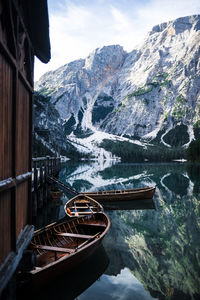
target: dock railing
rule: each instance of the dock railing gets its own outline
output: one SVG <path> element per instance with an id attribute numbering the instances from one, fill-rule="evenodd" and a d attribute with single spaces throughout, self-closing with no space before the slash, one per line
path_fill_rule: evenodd
<path id="1" fill-rule="evenodd" d="M 32 200 L 33 204 L 32 208 L 33 216 L 37 216 L 37 210 L 42 208 L 45 203 L 47 200 L 48 193 L 47 178 L 48 176 L 52 176 L 56 177 L 58 175 L 61 168 L 61 158 L 59 157 L 55 157 L 45 156 L 47 157 L 42 157 L 32 158 Z"/>

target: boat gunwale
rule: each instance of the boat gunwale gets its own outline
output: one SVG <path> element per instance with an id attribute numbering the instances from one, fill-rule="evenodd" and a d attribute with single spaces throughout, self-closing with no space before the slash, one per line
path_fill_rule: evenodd
<path id="1" fill-rule="evenodd" d="M 86 200 L 88 199 L 89 202 L 93 204 L 95 204 L 96 208 L 99 208 L 99 211 L 97 212 L 93 211 L 95 212 L 90 212 L 90 214 L 95 214 L 101 212 L 105 211 L 104 210 L 102 205 L 97 201 L 91 197 L 83 193 L 81 193 L 77 195 L 70 199 L 64 206 L 64 210 L 67 215 L 71 218 L 74 216 L 70 216 L 67 211 L 68 210 L 66 209 L 71 207 L 70 204 L 75 205 L 76 198 L 81 197 L 82 197 L 86 198 Z M 77 208 L 79 208 L 78 206 Z"/>
<path id="2" fill-rule="evenodd" d="M 72 253 L 66 254 L 62 257 L 57 260 L 50 263 L 45 266 L 41 267 L 36 267 L 39 269 L 32 270 L 27 273 L 34 275 L 55 265 L 61 264 L 64 260 L 66 260 L 71 257 L 77 254 L 82 252 L 87 248 L 91 247 L 98 242 L 100 243 L 100 242 L 104 237 L 107 233 L 111 225 L 109 217 L 103 212 L 100 212 L 95 214 L 95 219 L 97 214 L 102 214 L 104 217 L 106 221 L 106 226 L 104 231 L 103 231 L 96 237 L 90 242 L 82 247 L 79 245 L 80 247 Z M 40 230 L 36 231 L 36 235 L 38 235 L 44 233 L 49 230 L 54 229 L 54 226 L 59 226 L 61 225 L 69 222 L 72 223 L 77 220 L 83 219 L 89 219 L 90 216 L 81 216 L 74 219 L 73 219 L 59 223 L 56 222 L 49 225 L 50 226 L 45 227 Z M 46 250 L 47 253 L 52 250 Z M 82 224 L 78 222 L 77 225 L 80 224 L 80 225 Z M 90 225 L 89 222 L 88 225 Z"/>
<path id="3" fill-rule="evenodd" d="M 112 195 L 122 195 L 138 193 L 148 192 L 155 191 L 156 187 L 156 186 L 154 187 L 149 187 L 133 189 L 123 190 L 111 190 L 91 192 L 85 192 L 82 194 L 91 196 L 93 195 L 96 196 L 100 196 L 103 195 L 101 196 Z"/>

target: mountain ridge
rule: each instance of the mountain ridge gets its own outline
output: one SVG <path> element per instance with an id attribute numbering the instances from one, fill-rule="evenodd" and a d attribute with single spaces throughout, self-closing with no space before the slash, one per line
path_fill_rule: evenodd
<path id="1" fill-rule="evenodd" d="M 166 147 L 177 146 L 170 140 L 170 136 L 181 133 L 184 137 L 179 144 L 185 147 L 195 138 L 195 126 L 200 118 L 200 37 L 199 33 L 200 27 L 200 15 L 195 15 L 181 18 L 154 26 L 146 36 L 143 42 L 128 54 L 120 45 L 113 45 L 95 49 L 86 59 L 80 59 L 65 65 L 54 71 L 50 71 L 42 76 L 35 86 L 36 92 L 48 97 L 50 102 L 60 116 L 54 122 L 59 123 L 64 135 L 78 138 L 80 143 L 83 136 L 94 133 L 101 132 L 114 135 L 118 138 L 127 138 L 136 139 L 144 143 L 155 142 Z M 44 115 L 39 114 L 35 121 L 40 127 L 44 125 Z"/>

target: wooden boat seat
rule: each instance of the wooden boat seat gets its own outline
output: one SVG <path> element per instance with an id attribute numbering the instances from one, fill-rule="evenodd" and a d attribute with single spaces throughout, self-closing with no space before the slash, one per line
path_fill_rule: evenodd
<path id="1" fill-rule="evenodd" d="M 68 208 L 72 209 L 77 208 L 77 209 L 81 209 L 84 208 L 82 209 L 87 208 L 98 208 L 95 206 L 72 206 Z"/>
<path id="2" fill-rule="evenodd" d="M 70 237 L 81 238 L 86 239 L 93 238 L 93 236 L 91 235 L 78 234 L 72 233 L 57 233 L 55 234 L 59 236 Z"/>
<path id="3" fill-rule="evenodd" d="M 77 215 L 77 216 L 81 214 L 86 215 L 87 214 L 91 214 L 92 212 L 93 211 L 85 212 L 86 211 L 78 212 L 73 212 L 73 211 L 70 213 Z"/>
<path id="4" fill-rule="evenodd" d="M 76 204 L 80 204 L 78 203 L 82 204 L 80 203 L 90 204 L 90 201 L 86 200 L 82 199 L 84 200 L 77 200 L 73 203 Z"/>
<path id="5" fill-rule="evenodd" d="M 105 224 L 99 223 L 79 223 L 79 225 L 93 226 L 96 227 L 94 226 L 101 227 L 105 228 L 107 226 Z"/>
<path id="6" fill-rule="evenodd" d="M 33 248 L 38 249 L 50 251 L 57 252 L 72 253 L 73 253 L 76 251 L 73 249 L 58 247 L 43 245 L 32 245 Z"/>

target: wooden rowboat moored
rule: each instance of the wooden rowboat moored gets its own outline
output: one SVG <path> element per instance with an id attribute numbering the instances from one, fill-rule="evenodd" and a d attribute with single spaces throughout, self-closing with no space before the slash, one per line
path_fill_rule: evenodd
<path id="1" fill-rule="evenodd" d="M 65 204 L 64 208 L 65 212 L 69 217 L 80 216 L 97 213 L 98 212 L 103 212 L 103 207 L 96 201 L 90 197 L 84 194 L 79 194 L 71 199 Z"/>
<path id="2" fill-rule="evenodd" d="M 37 289 L 47 284 L 52 280 L 63 273 L 70 271 L 70 269 L 74 268 L 94 252 L 97 248 L 108 231 L 110 226 L 110 221 L 108 217 L 105 213 L 96 213 L 81 217 L 71 219 L 67 221 L 59 223 L 54 223 L 46 227 L 35 232 L 28 249 L 34 251 L 36 258 L 36 264 L 33 269 L 25 273 L 26 277 L 29 275 L 32 289 Z"/>
<path id="3" fill-rule="evenodd" d="M 152 199 L 154 195 L 156 187 L 143 187 L 145 188 L 141 188 L 122 190 L 100 191 L 94 192 L 86 192 L 82 194 L 89 196 L 90 197 L 101 203 L 108 203 L 111 201 L 127 201 L 147 199 Z"/>

